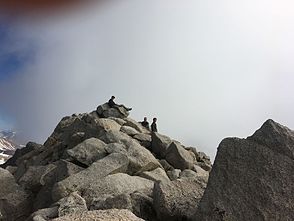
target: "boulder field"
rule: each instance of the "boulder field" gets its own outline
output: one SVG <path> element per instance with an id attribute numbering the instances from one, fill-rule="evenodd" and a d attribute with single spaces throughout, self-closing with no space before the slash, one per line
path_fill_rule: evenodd
<path id="1" fill-rule="evenodd" d="M 43 145 L 30 142 L 22 149 L 17 150 L 14 156 L 1 166 L 0 171 L 0 220 L 9 221 L 45 221 L 49 220 L 64 221 L 120 220 L 149 221 L 253 221 L 294 221 L 294 131 L 269 119 L 252 135 L 245 139 L 235 138 L 226 138 L 220 143 L 213 167 L 208 156 L 192 147 L 187 147 L 175 140 L 163 134 L 150 132 L 139 123 L 129 117 L 127 111 L 111 108 L 104 103 L 91 113 L 77 114 L 63 118 Z"/>
<path id="2" fill-rule="evenodd" d="M 152 133 L 136 121 L 128 117 L 128 112 L 108 107 L 107 103 L 103 104 L 91 113 L 77 114 L 65 117 L 61 120 L 43 145 L 30 142 L 22 149 L 17 151 L 15 155 L 3 165 L 0 171 L 0 220 L 15 221 L 80 220 L 148 220 L 153 221 L 191 219 L 205 189 L 211 167 L 211 163 L 208 157 L 194 148 L 186 147 L 179 142 L 159 133 Z"/>

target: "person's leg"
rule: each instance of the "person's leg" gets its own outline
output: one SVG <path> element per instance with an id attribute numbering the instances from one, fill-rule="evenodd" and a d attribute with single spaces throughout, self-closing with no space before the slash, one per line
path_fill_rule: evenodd
<path id="1" fill-rule="evenodd" d="M 124 109 L 128 111 L 132 110 L 132 108 L 129 108 L 122 104 L 118 106 L 125 108 Z"/>
<path id="2" fill-rule="evenodd" d="M 133 108 L 127 108 L 123 105 L 119 105 L 117 104 L 113 107 L 116 109 L 122 114 L 124 115 L 126 113 L 123 111 L 129 111 Z"/>

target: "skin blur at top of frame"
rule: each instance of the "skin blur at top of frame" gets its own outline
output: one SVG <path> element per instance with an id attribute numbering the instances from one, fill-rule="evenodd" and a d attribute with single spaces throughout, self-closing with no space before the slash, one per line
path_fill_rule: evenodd
<path id="1" fill-rule="evenodd" d="M 23 15 L 37 14 L 48 13 L 65 11 L 75 9 L 80 7 L 87 6 L 90 4 L 96 2 L 91 0 L 86 1 L 80 0 L 20 0 L 22 1 L 16 0 L 0 0 L 0 10 L 7 13 L 16 15 L 20 15 L 25 14 Z"/>

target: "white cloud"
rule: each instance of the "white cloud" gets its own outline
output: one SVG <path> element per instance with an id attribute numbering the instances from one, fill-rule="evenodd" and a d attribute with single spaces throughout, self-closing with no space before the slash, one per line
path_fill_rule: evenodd
<path id="1" fill-rule="evenodd" d="M 292 25 L 294 17 L 287 6 L 294 5 L 288 1 L 257 1 L 218 1 L 208 2 L 186 1 L 141 1 L 129 0 L 122 2 L 113 2 L 100 7 L 93 7 L 80 13 L 52 18 L 41 21 L 20 22 L 15 27 L 18 35 L 35 43 L 38 47 L 36 58 L 18 78 L 1 86 L 1 104 L 7 107 L 16 119 L 19 127 L 31 139 L 41 142 L 48 136 L 61 117 L 76 112 L 84 112 L 93 110 L 99 104 L 107 100 L 112 95 L 116 95 L 118 101 L 133 107 L 132 116 L 139 121 L 146 115 L 150 120 L 154 116 L 158 116 L 158 126 L 160 131 L 182 141 L 186 145 L 196 146 L 213 157 L 220 140 L 227 136 L 248 136 L 268 118 L 272 118 L 293 128 L 294 122 L 292 115 L 294 107 L 293 103 L 292 74 L 294 69 L 291 60 L 294 50 L 292 42 L 294 31 Z"/>

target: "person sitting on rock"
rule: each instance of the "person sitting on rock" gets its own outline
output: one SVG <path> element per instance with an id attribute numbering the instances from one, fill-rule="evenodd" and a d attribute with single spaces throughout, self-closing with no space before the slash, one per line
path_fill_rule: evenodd
<path id="1" fill-rule="evenodd" d="M 133 108 L 128 108 L 121 104 L 120 105 L 115 103 L 114 101 L 115 97 L 116 96 L 111 96 L 110 100 L 108 102 L 109 107 L 111 108 L 115 108 L 119 110 L 120 112 L 119 107 L 123 107 L 126 111 L 131 111 L 132 109 Z"/>
<path id="2" fill-rule="evenodd" d="M 147 121 L 147 117 L 144 117 L 144 121 L 142 122 L 141 123 L 142 126 L 149 130 L 150 130 L 149 126 L 149 122 Z"/>
<path id="3" fill-rule="evenodd" d="M 158 118 L 153 118 L 153 123 L 151 124 L 151 128 L 152 132 L 158 132 L 157 127 L 157 123 L 156 125 L 157 119 Z"/>

